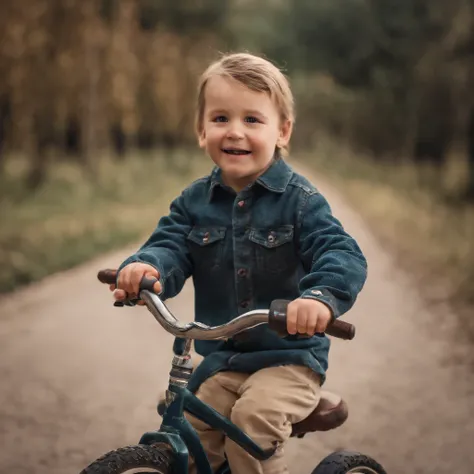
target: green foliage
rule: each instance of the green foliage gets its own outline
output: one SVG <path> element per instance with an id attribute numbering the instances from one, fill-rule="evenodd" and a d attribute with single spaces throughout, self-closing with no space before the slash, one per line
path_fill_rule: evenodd
<path id="1" fill-rule="evenodd" d="M 183 35 L 193 35 L 201 33 L 208 29 L 212 29 L 214 33 L 223 33 L 224 29 L 222 26 L 227 12 L 228 2 L 220 0 L 202 0 L 198 2 L 191 0 L 139 0 L 139 22 L 141 27 L 145 30 L 153 30 L 159 25 Z"/>
<path id="2" fill-rule="evenodd" d="M 290 37 L 290 41 L 285 40 L 285 34 L 281 35 L 277 41 L 268 45 L 268 52 L 272 56 L 288 58 L 290 70 L 303 70 L 307 71 L 326 70 L 342 84 L 349 86 L 360 86 L 367 85 L 370 81 L 370 73 L 371 59 L 375 52 L 376 45 L 377 25 L 374 21 L 366 3 L 355 0 L 323 0 L 316 2 L 304 2 L 293 0 L 288 3 L 288 10 L 280 20 L 282 26 L 280 31 L 285 31 Z"/>
<path id="3" fill-rule="evenodd" d="M 183 163 L 178 167 L 168 167 L 163 153 L 129 156 L 119 163 L 102 156 L 93 181 L 88 177 L 77 163 L 56 163 L 49 171 L 46 182 L 33 194 L 25 191 L 23 178 L 28 169 L 27 161 L 17 159 L 8 163 L 7 171 L 0 183 L 0 212 L 2 216 L 2 225 L 0 229 L 0 292 L 9 291 L 20 285 L 38 280 L 51 273 L 69 268 L 106 251 L 139 241 L 152 230 L 159 217 L 167 212 L 171 200 L 185 185 L 208 171 L 210 167 L 207 159 L 197 157 L 193 152 L 187 155 L 184 151 L 173 156 L 175 163 Z"/>
<path id="4" fill-rule="evenodd" d="M 425 161 L 441 165 L 452 148 L 464 148 L 474 171 L 474 157 L 470 150 L 473 139 L 469 133 L 469 118 L 474 110 L 474 56 L 469 46 L 474 45 L 474 2 L 470 0 L 456 0 L 449 2 L 442 0 L 320 0 L 313 2 L 290 0 L 285 3 L 279 2 L 266 17 L 276 26 L 273 32 L 267 30 L 266 36 L 249 36 L 254 43 L 258 37 L 262 50 L 279 63 L 285 63 L 294 81 L 298 108 L 297 138 L 304 144 L 312 143 L 308 122 L 313 123 L 313 135 L 329 131 L 351 146 L 374 154 L 380 159 Z M 474 190 L 474 178 L 466 186 Z M 327 76 L 334 82 L 328 86 Z M 350 100 L 340 100 L 351 96 Z"/>

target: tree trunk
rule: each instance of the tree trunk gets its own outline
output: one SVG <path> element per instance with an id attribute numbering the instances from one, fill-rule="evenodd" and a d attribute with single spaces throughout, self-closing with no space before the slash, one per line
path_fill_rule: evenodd
<path id="1" fill-rule="evenodd" d="M 5 144 L 7 132 L 7 123 L 9 119 L 10 111 L 9 103 L 8 98 L 4 97 L 0 99 L 0 175 L 2 175 L 4 171 L 5 163 Z"/>
<path id="2" fill-rule="evenodd" d="M 467 192 L 470 199 L 474 200 L 474 106 L 472 106 L 469 112 L 467 130 L 467 144 L 468 166 L 468 183 Z"/>
<path id="3" fill-rule="evenodd" d="M 81 17 L 83 56 L 85 70 L 82 99 L 82 118 L 81 123 L 82 152 L 83 166 L 88 173 L 90 178 L 94 179 L 95 175 L 94 171 L 96 167 L 97 154 L 99 146 L 99 130 L 101 127 L 102 111 L 99 103 L 100 97 L 100 87 L 101 67 L 100 46 L 101 40 L 99 19 L 96 14 L 96 4 L 94 0 L 84 0 L 80 2 L 81 8 Z"/>
<path id="4" fill-rule="evenodd" d="M 64 140 L 64 148 L 68 156 L 78 157 L 82 156 L 82 149 L 81 126 L 79 121 L 76 116 L 70 116 L 66 121 L 66 126 Z"/>
<path id="5" fill-rule="evenodd" d="M 26 184 L 29 190 L 34 190 L 40 187 L 46 179 L 48 166 L 47 156 L 48 148 L 52 145 L 54 138 L 52 128 L 52 114 L 36 114 L 32 122 L 34 144 L 32 152 L 30 170 L 27 179 Z"/>
<path id="6" fill-rule="evenodd" d="M 127 137 L 120 122 L 115 122 L 111 127 L 110 133 L 113 150 L 114 150 L 116 157 L 123 161 L 127 150 Z"/>
<path id="7" fill-rule="evenodd" d="M 452 133 L 453 125 L 451 119 L 453 113 L 452 100 L 449 89 L 446 84 L 440 83 L 435 83 L 424 92 L 420 105 L 417 132 L 415 140 L 414 155 L 415 161 L 419 163 L 429 163 L 434 165 L 438 168 L 442 168 L 445 162 L 446 155 L 452 139 Z"/>

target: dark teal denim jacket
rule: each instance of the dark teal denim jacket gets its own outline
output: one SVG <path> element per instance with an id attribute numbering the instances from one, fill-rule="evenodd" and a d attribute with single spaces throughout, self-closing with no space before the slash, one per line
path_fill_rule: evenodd
<path id="1" fill-rule="evenodd" d="M 338 317 L 351 308 L 366 279 L 367 265 L 358 245 L 332 214 L 327 201 L 307 179 L 293 171 L 282 159 L 273 162 L 269 169 L 253 183 L 237 193 L 223 183 L 220 169 L 215 168 L 211 174 L 194 182 L 170 205 L 170 214 L 161 218 L 157 227 L 145 244 L 119 267 L 134 262 L 143 262 L 153 265 L 160 273 L 164 299 L 173 297 L 179 293 L 188 277 L 192 276 L 195 289 L 195 320 L 208 325 L 222 324 L 249 310 L 268 308 L 273 299 L 313 298 L 322 302 L 330 307 L 334 316 Z M 320 374 L 323 381 L 328 364 L 329 339 L 323 335 L 302 339 L 292 336 L 281 338 L 264 324 L 226 341 L 195 341 L 196 352 L 206 357 L 193 374 L 189 389 L 195 390 L 204 379 L 219 371 L 230 370 L 252 373 L 262 368 L 290 364 L 306 365 Z"/>

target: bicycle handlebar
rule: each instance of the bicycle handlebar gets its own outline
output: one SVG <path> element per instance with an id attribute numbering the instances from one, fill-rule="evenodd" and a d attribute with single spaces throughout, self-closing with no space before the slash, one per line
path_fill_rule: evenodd
<path id="1" fill-rule="evenodd" d="M 153 287 L 156 280 L 144 277 L 140 284 L 140 297 L 145 303 L 148 309 L 164 329 L 175 336 L 200 340 L 207 340 L 226 339 L 246 330 L 266 323 L 282 337 L 289 335 L 286 328 L 286 317 L 287 307 L 290 301 L 282 300 L 274 300 L 271 304 L 269 310 L 255 310 L 247 312 L 222 325 L 211 327 L 198 322 L 194 322 L 183 324 L 177 320 L 157 294 L 153 292 Z M 351 324 L 341 320 L 334 320 L 326 329 L 326 334 L 346 340 L 352 340 L 355 335 L 355 327 Z M 106 269 L 98 272 L 98 279 L 103 283 L 116 284 L 116 270 Z"/>

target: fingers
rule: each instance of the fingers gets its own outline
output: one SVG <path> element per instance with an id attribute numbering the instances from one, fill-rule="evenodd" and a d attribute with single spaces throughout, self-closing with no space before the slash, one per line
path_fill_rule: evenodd
<path id="1" fill-rule="evenodd" d="M 130 286 L 130 276 L 131 270 L 126 265 L 119 274 L 117 282 L 117 287 L 126 292 L 129 290 Z"/>
<path id="2" fill-rule="evenodd" d="M 318 301 L 310 299 L 297 299 L 288 304 L 287 315 L 287 330 L 290 335 L 299 334 L 304 334 L 312 336 L 316 333 L 324 333 L 331 319 L 331 311 L 328 306 Z"/>
<path id="3" fill-rule="evenodd" d="M 308 334 L 313 335 L 317 319 L 317 314 L 314 314 L 310 307 L 307 307 L 302 300 L 294 300 L 288 305 L 287 314 L 287 330 L 290 335 L 301 334 Z"/>
<path id="4" fill-rule="evenodd" d="M 116 289 L 113 293 L 114 299 L 117 301 L 125 301 L 127 298 L 127 294 L 124 290 L 120 289 Z"/>
<path id="5" fill-rule="evenodd" d="M 287 332 L 292 335 L 296 334 L 297 332 L 297 323 L 298 307 L 296 299 L 295 301 L 290 302 L 287 308 Z"/>
<path id="6" fill-rule="evenodd" d="M 297 332 L 300 334 L 306 334 L 309 315 L 307 310 L 303 307 L 299 307 L 298 309 L 297 322 Z"/>
<path id="7" fill-rule="evenodd" d="M 328 325 L 332 318 L 332 314 L 330 309 L 326 305 L 322 304 L 321 305 L 316 326 L 315 331 L 316 332 L 318 333 L 322 333 L 326 331 Z"/>
<path id="8" fill-rule="evenodd" d="M 118 284 L 118 288 L 125 290 L 128 294 L 138 294 L 140 282 L 144 276 L 159 279 L 160 276 L 158 271 L 150 265 L 142 263 L 133 263 L 124 267 L 119 274 Z"/>
<path id="9" fill-rule="evenodd" d="M 117 286 L 111 284 L 109 287 L 114 293 L 114 298 L 119 301 L 123 301 L 129 299 L 133 299 L 137 298 L 140 290 L 140 284 L 144 276 L 151 279 L 159 279 L 160 275 L 156 269 L 150 265 L 142 263 L 133 263 L 126 266 L 120 271 Z M 159 294 L 162 290 L 161 282 L 157 281 L 154 285 L 154 291 Z M 143 305 L 143 302 L 138 302 L 138 304 Z"/>
<path id="10" fill-rule="evenodd" d="M 310 307 L 305 306 L 301 306 L 298 308 L 297 325 L 297 330 L 298 334 L 302 334 L 312 336 L 315 334 L 318 321 L 318 313 Z"/>
<path id="11" fill-rule="evenodd" d="M 307 322 L 306 334 L 313 336 L 317 331 L 318 333 L 317 329 L 319 322 L 319 320 L 318 313 L 313 311 L 309 314 Z"/>
<path id="12" fill-rule="evenodd" d="M 139 289 L 140 283 L 142 279 L 146 272 L 146 271 L 147 270 L 142 267 L 137 267 L 137 268 L 133 270 L 130 276 L 130 286 L 129 295 L 134 298 L 139 294 Z"/>

